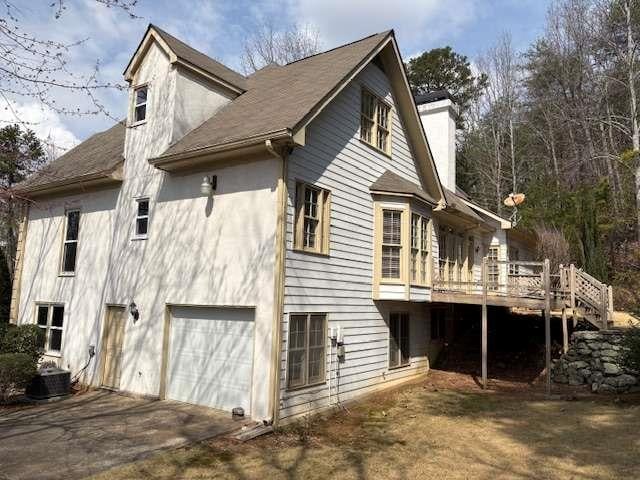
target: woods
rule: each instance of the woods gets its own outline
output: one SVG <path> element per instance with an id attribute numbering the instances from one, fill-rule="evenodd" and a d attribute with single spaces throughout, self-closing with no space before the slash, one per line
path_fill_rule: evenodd
<path id="1" fill-rule="evenodd" d="M 636 0 L 560 0 L 550 6 L 543 35 L 522 51 L 517 52 L 509 34 L 502 35 L 494 46 L 480 56 L 475 65 L 479 76 L 485 79 L 481 93 L 465 109 L 463 127 L 459 133 L 459 184 L 474 200 L 507 218 L 514 212 L 502 203 L 509 193 L 524 192 L 528 198 L 514 219 L 523 226 L 536 230 L 541 240 L 541 254 L 566 262 L 575 262 L 602 279 L 617 284 L 619 307 L 637 308 L 640 267 L 638 248 L 640 237 L 640 180 L 638 98 L 640 83 L 639 43 L 640 39 L 640 3 Z"/>

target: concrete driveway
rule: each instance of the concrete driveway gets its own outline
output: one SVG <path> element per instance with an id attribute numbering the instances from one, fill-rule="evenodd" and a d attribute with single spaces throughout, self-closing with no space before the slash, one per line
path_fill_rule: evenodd
<path id="1" fill-rule="evenodd" d="M 104 391 L 92 391 L 66 400 L 19 410 L 0 410 L 0 480 L 29 479 L 34 480 L 57 479 L 78 479 L 107 469 L 117 465 L 134 461 L 160 449 L 177 446 L 210 438 L 242 427 L 243 422 L 232 420 L 230 414 L 210 409 L 173 402 L 136 399 Z"/>

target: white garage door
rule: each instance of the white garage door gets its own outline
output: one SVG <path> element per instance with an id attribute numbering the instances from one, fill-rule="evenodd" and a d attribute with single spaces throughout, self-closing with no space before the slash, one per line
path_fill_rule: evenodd
<path id="1" fill-rule="evenodd" d="M 254 317 L 252 309 L 208 307 L 172 307 L 172 316 L 170 332 L 166 398 L 230 411 L 233 407 L 243 407 L 246 414 L 250 414 L 251 386 L 253 359 L 253 347 Z"/>

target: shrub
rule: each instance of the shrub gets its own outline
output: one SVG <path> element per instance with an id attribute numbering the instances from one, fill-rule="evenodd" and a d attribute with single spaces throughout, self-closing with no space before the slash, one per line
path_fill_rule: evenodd
<path id="1" fill-rule="evenodd" d="M 11 325 L 7 328 L 4 334 L 0 331 L 0 354 L 11 353 L 20 353 L 28 355 L 36 364 L 42 355 L 42 340 L 43 330 L 35 325 L 30 324 L 17 326 Z"/>
<path id="2" fill-rule="evenodd" d="M 0 355 L 0 401 L 7 402 L 12 394 L 17 390 L 24 389 L 37 372 L 37 364 L 28 354 L 22 353 L 6 353 Z"/>
<path id="3" fill-rule="evenodd" d="M 640 327 L 633 326 L 626 331 L 624 336 L 622 346 L 624 347 L 622 355 L 622 362 L 624 366 L 632 370 L 640 372 Z"/>

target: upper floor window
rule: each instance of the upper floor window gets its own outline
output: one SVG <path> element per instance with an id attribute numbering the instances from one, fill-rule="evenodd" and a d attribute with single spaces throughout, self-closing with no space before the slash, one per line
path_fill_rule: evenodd
<path id="1" fill-rule="evenodd" d="M 40 347 L 47 353 L 57 353 L 61 352 L 64 317 L 64 306 L 52 304 L 38 304 L 36 314 L 36 323 L 43 333 L 40 337 Z"/>
<path id="2" fill-rule="evenodd" d="M 287 388 L 294 388 L 321 383 L 325 381 L 325 361 L 326 355 L 325 351 L 326 341 L 326 314 L 291 314 L 289 320 L 289 330 Z"/>
<path id="3" fill-rule="evenodd" d="M 509 247 L 509 261 L 515 262 L 519 261 L 519 249 L 514 247 Z M 514 276 L 518 276 L 520 272 L 519 271 L 519 265 L 517 264 L 509 263 L 509 275 Z"/>
<path id="4" fill-rule="evenodd" d="M 134 89 L 134 106 L 133 117 L 134 123 L 143 122 L 146 118 L 147 95 L 148 91 L 147 86 L 142 86 Z"/>
<path id="5" fill-rule="evenodd" d="M 391 279 L 400 279 L 401 273 L 401 251 L 402 247 L 401 222 L 402 212 L 398 210 L 383 209 L 382 242 L 382 253 L 381 258 L 382 274 L 382 278 Z"/>
<path id="6" fill-rule="evenodd" d="M 499 267 L 498 263 L 499 257 L 499 246 L 490 246 L 488 253 L 488 264 L 487 273 L 489 286 L 494 289 L 498 287 L 499 281 Z"/>
<path id="7" fill-rule="evenodd" d="M 391 154 L 390 130 L 391 120 L 391 108 L 388 104 L 368 90 L 363 88 L 361 92 L 361 109 L 360 138 L 367 143 L 373 146 L 387 154 Z"/>
<path id="8" fill-rule="evenodd" d="M 135 236 L 139 238 L 145 238 L 147 237 L 149 222 L 149 198 L 141 198 L 136 200 L 137 206 L 136 218 L 135 227 Z"/>
<path id="9" fill-rule="evenodd" d="M 80 212 L 79 210 L 68 210 L 66 213 L 66 223 L 64 237 L 62 258 L 61 271 L 66 274 L 75 272 L 79 234 Z"/>
<path id="10" fill-rule="evenodd" d="M 428 237 L 429 225 L 429 221 L 426 217 L 412 212 L 411 231 L 411 281 L 415 283 L 426 284 L 428 275 L 428 264 L 429 242 Z"/>
<path id="11" fill-rule="evenodd" d="M 326 190 L 304 183 L 297 183 L 296 196 L 296 229 L 294 237 L 294 248 L 311 252 L 329 254 L 330 201 L 330 192 Z"/>

